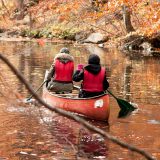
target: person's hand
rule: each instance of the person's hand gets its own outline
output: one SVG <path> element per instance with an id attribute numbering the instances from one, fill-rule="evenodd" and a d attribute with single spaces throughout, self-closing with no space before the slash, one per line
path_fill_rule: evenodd
<path id="1" fill-rule="evenodd" d="M 84 65 L 82 64 L 78 64 L 77 69 L 77 70 L 81 71 L 79 70 L 82 70 Z"/>

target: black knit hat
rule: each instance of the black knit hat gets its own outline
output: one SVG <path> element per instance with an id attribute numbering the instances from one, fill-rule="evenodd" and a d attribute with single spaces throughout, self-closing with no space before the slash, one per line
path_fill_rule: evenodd
<path id="1" fill-rule="evenodd" d="M 99 65 L 100 64 L 100 60 L 99 56 L 95 54 L 91 54 L 89 57 L 88 62 L 88 64 L 95 64 Z"/>

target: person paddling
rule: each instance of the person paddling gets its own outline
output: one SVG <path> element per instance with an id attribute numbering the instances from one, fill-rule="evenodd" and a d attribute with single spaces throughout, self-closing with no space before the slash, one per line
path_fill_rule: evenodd
<path id="1" fill-rule="evenodd" d="M 78 82 L 82 80 L 81 88 L 79 92 L 79 96 L 80 98 L 84 98 L 96 96 L 103 94 L 105 90 L 107 90 L 109 86 L 109 82 L 107 80 L 106 75 L 106 71 L 104 67 L 101 67 L 100 63 L 100 59 L 98 55 L 94 54 L 91 54 L 89 57 L 88 61 L 88 65 L 82 68 L 82 65 L 78 65 L 78 69 L 75 72 L 73 76 L 73 81 Z"/>
<path id="2" fill-rule="evenodd" d="M 61 52 L 57 54 L 54 59 L 53 64 L 52 64 L 47 77 L 48 82 L 48 86 L 47 87 L 50 91 L 58 93 L 65 93 L 72 92 L 73 88 L 72 75 L 73 77 L 74 67 L 74 58 L 71 56 L 68 48 L 63 48 L 59 51 Z"/>

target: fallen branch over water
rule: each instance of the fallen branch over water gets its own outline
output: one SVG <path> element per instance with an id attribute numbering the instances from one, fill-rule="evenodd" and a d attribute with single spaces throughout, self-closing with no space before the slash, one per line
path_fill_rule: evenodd
<path id="1" fill-rule="evenodd" d="M 45 101 L 43 101 L 33 89 L 29 83 L 26 80 L 20 72 L 11 64 L 7 58 L 5 58 L 0 52 L 0 59 L 8 65 L 8 66 L 11 70 L 25 86 L 33 95 L 33 96 L 37 101 L 48 109 L 57 113 L 64 116 L 74 120 L 80 123 L 88 129 L 97 133 L 107 138 L 113 142 L 119 145 L 124 148 L 125 148 L 134 152 L 136 152 L 140 154 L 146 158 L 146 159 L 151 160 L 155 160 L 155 158 L 153 157 L 147 152 L 134 146 L 123 142 L 119 140 L 113 136 L 112 136 L 104 131 L 92 125 L 83 119 L 78 116 L 75 115 L 62 109 L 51 106 L 45 103 Z"/>

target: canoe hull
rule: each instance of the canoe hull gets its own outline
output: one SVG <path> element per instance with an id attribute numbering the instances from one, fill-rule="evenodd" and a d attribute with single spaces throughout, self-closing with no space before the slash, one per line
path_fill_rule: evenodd
<path id="1" fill-rule="evenodd" d="M 43 92 L 42 96 L 45 102 L 51 106 L 56 107 L 72 112 L 77 113 L 86 117 L 92 119 L 103 121 L 108 121 L 110 112 L 109 103 L 109 95 L 107 94 L 103 94 L 103 95 L 90 98 L 73 98 L 65 97 L 61 95 L 52 93 L 47 90 L 46 85 L 44 85 L 43 88 Z M 46 72 L 44 81 L 46 79 L 48 72 L 47 70 Z"/>
<path id="2" fill-rule="evenodd" d="M 59 96 L 50 92 L 45 88 L 43 90 L 43 98 L 46 103 L 52 106 L 60 108 L 65 110 L 68 111 L 80 114 L 87 117 L 88 118 L 104 121 L 108 121 L 110 109 L 109 108 L 109 95 L 106 94 L 102 96 L 100 96 L 93 98 L 70 98 Z"/>

